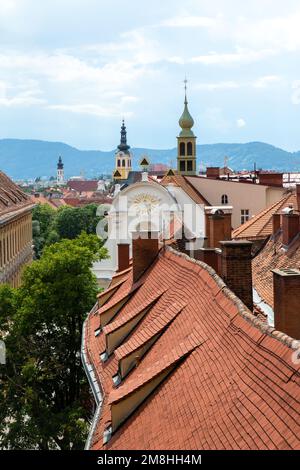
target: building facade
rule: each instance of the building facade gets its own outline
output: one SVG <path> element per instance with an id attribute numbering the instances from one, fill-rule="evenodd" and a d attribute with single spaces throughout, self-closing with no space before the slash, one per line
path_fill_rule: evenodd
<path id="1" fill-rule="evenodd" d="M 34 206 L 29 196 L 22 192 L 4 173 L 0 172 L 0 284 L 8 284 L 14 287 L 18 287 L 21 282 L 21 275 L 24 266 L 32 261 L 33 252 L 32 249 L 32 209 Z"/>

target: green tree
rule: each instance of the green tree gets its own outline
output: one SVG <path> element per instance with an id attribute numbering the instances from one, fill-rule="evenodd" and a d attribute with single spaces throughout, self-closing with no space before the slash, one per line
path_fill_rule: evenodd
<path id="1" fill-rule="evenodd" d="M 92 233 L 96 233 L 96 228 L 98 223 L 101 218 L 96 215 L 97 209 L 97 204 L 91 204 L 84 207 L 74 208 L 66 206 L 61 207 L 57 212 L 57 216 L 55 222 L 55 228 L 60 238 L 66 238 L 73 239 L 77 237 L 84 229 L 88 234 Z"/>
<path id="2" fill-rule="evenodd" d="M 33 226 L 33 241 L 35 254 L 36 258 L 40 257 L 49 235 L 52 230 L 53 225 L 56 215 L 56 211 L 47 204 L 38 204 L 33 210 L 32 216 Z"/>
<path id="3" fill-rule="evenodd" d="M 81 335 L 84 318 L 95 302 L 98 289 L 96 280 L 91 270 L 92 263 L 106 256 L 106 252 L 97 236 L 84 233 L 74 240 L 63 240 L 45 248 L 40 259 L 34 262 L 24 270 L 22 287 L 16 289 L 0 287 L 0 299 L 4 306 L 0 312 L 0 318 L 3 322 L 2 334 L 7 347 L 7 364 L 0 369 L 0 447 L 14 449 L 79 449 L 83 447 L 88 427 L 90 398 L 89 388 L 80 359 Z"/>

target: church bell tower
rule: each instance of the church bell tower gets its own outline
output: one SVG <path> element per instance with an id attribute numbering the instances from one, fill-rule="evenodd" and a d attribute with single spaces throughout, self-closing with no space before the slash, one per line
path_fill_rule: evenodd
<path id="1" fill-rule="evenodd" d="M 187 86 L 186 87 L 187 81 L 185 78 L 185 93 L 184 110 L 179 120 L 179 124 L 182 130 L 177 138 L 178 143 L 177 148 L 178 148 L 177 157 L 177 170 L 178 174 L 188 176 L 192 176 L 197 174 L 196 147 L 196 137 L 193 132 L 192 128 L 194 124 L 194 121 L 188 109 L 187 92 L 186 94 Z"/>
<path id="2" fill-rule="evenodd" d="M 125 124 L 123 119 L 121 129 L 121 136 L 120 143 L 115 154 L 115 169 L 113 175 L 113 180 L 126 180 L 130 171 L 132 170 L 132 156 L 130 151 L 130 147 L 127 143 L 127 133 Z"/>
<path id="3" fill-rule="evenodd" d="M 62 157 L 60 155 L 57 165 L 57 185 L 63 185 L 64 183 L 64 165 L 62 161 Z"/>

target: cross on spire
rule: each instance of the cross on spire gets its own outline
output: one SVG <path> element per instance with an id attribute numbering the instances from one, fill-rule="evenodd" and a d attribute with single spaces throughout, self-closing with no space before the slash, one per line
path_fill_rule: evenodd
<path id="1" fill-rule="evenodd" d="M 186 77 L 185 77 L 184 81 L 185 95 L 185 104 L 187 104 L 187 85 L 188 81 Z"/>

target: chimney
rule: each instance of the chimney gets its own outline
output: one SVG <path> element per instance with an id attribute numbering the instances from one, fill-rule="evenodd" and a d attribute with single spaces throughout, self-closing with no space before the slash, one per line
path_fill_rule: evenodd
<path id="1" fill-rule="evenodd" d="M 264 185 L 271 186 L 282 187 L 283 185 L 283 174 L 281 173 L 271 173 L 273 172 L 267 173 L 259 172 L 259 184 Z"/>
<path id="2" fill-rule="evenodd" d="M 299 232 L 299 214 L 294 213 L 293 209 L 288 207 L 282 210 L 282 241 L 283 245 L 288 246 L 294 238 Z"/>
<path id="3" fill-rule="evenodd" d="M 159 250 L 159 231 L 139 231 L 132 233 L 132 247 L 133 269 L 133 282 L 136 282 L 152 263 L 158 254 Z"/>
<path id="4" fill-rule="evenodd" d="M 230 289 L 234 292 L 247 307 L 252 311 L 253 307 L 252 280 L 252 269 L 251 264 L 252 256 L 251 252 L 252 246 L 252 242 L 244 240 L 240 241 L 221 241 L 220 244 L 222 249 L 221 260 L 221 276 Z"/>
<path id="5" fill-rule="evenodd" d="M 219 178 L 220 174 L 220 168 L 218 167 L 207 167 L 206 170 L 206 174 L 207 178 L 212 178 L 216 179 Z"/>
<path id="6" fill-rule="evenodd" d="M 125 270 L 129 268 L 130 254 L 129 255 L 130 251 L 129 252 L 130 245 L 127 243 L 119 243 L 118 246 L 118 272 L 124 271 Z"/>
<path id="7" fill-rule="evenodd" d="M 297 184 L 296 186 L 296 190 L 297 204 L 297 209 L 299 213 L 300 211 L 300 184 Z"/>
<path id="8" fill-rule="evenodd" d="M 274 304 L 274 321 L 276 330 L 278 330 L 296 339 L 300 339 L 300 316 L 299 312 L 300 296 L 300 271 L 297 269 L 277 269 L 272 270 L 273 274 Z"/>
<path id="9" fill-rule="evenodd" d="M 275 235 L 279 230 L 281 226 L 281 214 L 279 213 L 274 213 L 272 219 L 272 226 L 273 226 L 272 230 L 272 234 Z"/>
<path id="10" fill-rule="evenodd" d="M 207 221 L 209 226 L 207 235 L 208 237 L 208 244 L 209 248 L 220 248 L 220 241 L 231 240 L 231 234 L 232 230 L 231 223 L 231 213 L 225 214 L 222 210 L 218 209 L 212 209 L 211 215 L 208 215 Z"/>
<path id="11" fill-rule="evenodd" d="M 205 263 L 210 266 L 218 273 L 218 256 L 216 251 L 215 248 L 200 248 L 196 253 L 195 259 L 196 259 Z"/>

